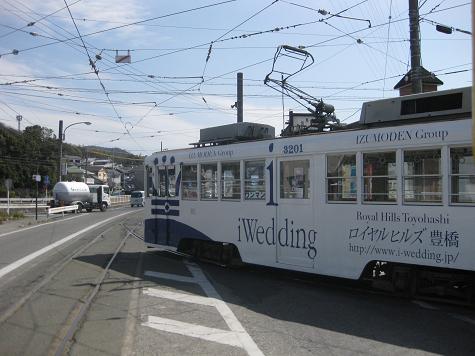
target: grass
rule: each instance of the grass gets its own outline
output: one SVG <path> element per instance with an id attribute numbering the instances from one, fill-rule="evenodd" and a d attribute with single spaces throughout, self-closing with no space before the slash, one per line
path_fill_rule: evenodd
<path id="1" fill-rule="evenodd" d="M 11 220 L 17 220 L 21 219 L 25 217 L 23 212 L 16 211 L 12 213 L 9 215 L 4 211 L 0 211 L 0 224 L 1 224 L 6 221 Z"/>

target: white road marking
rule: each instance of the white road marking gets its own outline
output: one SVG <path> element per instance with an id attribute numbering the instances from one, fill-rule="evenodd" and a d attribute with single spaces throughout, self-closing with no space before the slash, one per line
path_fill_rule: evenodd
<path id="1" fill-rule="evenodd" d="M 203 297 L 189 294 L 179 293 L 172 292 L 155 288 L 146 288 L 143 292 L 144 294 L 155 297 L 173 300 L 176 301 L 204 305 L 215 307 L 217 303 L 213 298 Z"/>
<path id="2" fill-rule="evenodd" d="M 197 283 L 197 282 L 193 277 L 189 277 L 172 274 L 156 272 L 152 271 L 145 271 L 143 275 L 156 278 L 167 279 L 168 279 L 181 282 L 190 283 Z"/>
<path id="3" fill-rule="evenodd" d="M 230 345 L 236 345 L 242 348 L 251 356 L 262 356 L 264 355 L 257 345 L 246 331 L 227 304 L 223 301 L 221 297 L 199 267 L 195 263 L 184 262 L 193 277 L 182 276 L 178 275 L 148 271 L 144 275 L 160 278 L 183 282 L 198 284 L 209 298 L 200 297 L 154 289 L 147 289 L 146 293 L 154 293 L 158 297 L 172 299 L 173 296 L 178 297 L 184 302 L 201 304 L 214 306 L 220 314 L 228 326 L 230 331 L 208 328 L 202 326 L 178 322 L 173 320 L 161 318 L 155 319 L 149 319 L 157 317 L 148 316 L 148 322 L 141 324 L 160 330 L 167 331 L 198 338 L 223 343 Z M 157 323 L 151 323 L 151 320 L 161 321 Z M 219 334 L 219 341 L 210 338 L 216 338 Z M 207 333 L 203 332 L 208 329 Z M 209 302 L 204 300 L 209 299 Z"/>
<path id="4" fill-rule="evenodd" d="M 242 347 L 238 338 L 236 337 L 235 332 L 212 328 L 178 321 L 154 316 L 148 316 L 148 321 L 142 324 L 143 325 L 159 330 L 202 339 L 205 340 L 223 344 L 238 347 Z"/>
<path id="5" fill-rule="evenodd" d="M 129 214 L 132 212 L 126 212 L 112 217 L 92 225 L 73 234 L 67 236 L 60 240 L 26 256 L 6 266 L 0 270 L 0 278 L 22 266 L 27 263 L 57 247 L 69 241 L 86 232 L 104 224 L 110 221 L 120 217 L 127 214 Z"/>

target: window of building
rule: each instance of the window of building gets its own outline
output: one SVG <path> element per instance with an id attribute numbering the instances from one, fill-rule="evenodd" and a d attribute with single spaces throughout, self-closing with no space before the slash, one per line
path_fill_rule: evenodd
<path id="1" fill-rule="evenodd" d="M 396 160 L 396 152 L 381 152 L 379 153 L 367 153 L 363 154 L 363 201 L 368 202 L 396 202 L 397 196 Z"/>
<path id="2" fill-rule="evenodd" d="M 473 155 L 472 148 L 465 147 L 461 148 L 451 148 L 450 152 L 451 160 L 451 203 L 475 203 L 475 163 Z"/>
<path id="3" fill-rule="evenodd" d="M 221 165 L 221 170 L 222 192 L 221 190 L 222 199 L 231 200 L 240 200 L 241 193 L 240 166 L 240 162 L 223 162 Z"/>
<path id="4" fill-rule="evenodd" d="M 265 178 L 264 174 L 265 170 L 265 161 L 250 161 L 244 163 L 245 174 L 244 177 L 245 199 L 248 200 L 265 200 Z"/>
<path id="5" fill-rule="evenodd" d="M 404 151 L 404 202 L 429 203 L 442 203 L 442 187 L 441 164 L 441 150 L 421 150 L 417 151 Z"/>
<path id="6" fill-rule="evenodd" d="M 182 165 L 182 199 L 187 200 L 197 200 L 198 196 L 197 175 L 197 165 Z"/>
<path id="7" fill-rule="evenodd" d="M 309 160 L 298 160 L 296 161 L 284 161 L 280 162 L 280 197 L 286 199 L 309 199 L 309 189 L 310 185 L 309 178 L 309 167 L 310 165 Z"/>
<path id="8" fill-rule="evenodd" d="M 216 163 L 212 164 L 201 164 L 201 188 L 200 195 L 202 200 L 216 200 L 218 197 L 218 183 L 217 176 L 218 172 Z"/>
<path id="9" fill-rule="evenodd" d="M 334 202 L 338 201 L 347 202 L 352 202 L 356 201 L 356 154 L 341 154 L 339 155 L 327 155 L 327 200 Z"/>

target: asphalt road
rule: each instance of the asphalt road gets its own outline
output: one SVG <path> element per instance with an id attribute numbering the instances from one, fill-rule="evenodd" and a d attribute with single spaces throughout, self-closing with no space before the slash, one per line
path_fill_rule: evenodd
<path id="1" fill-rule="evenodd" d="M 0 354 L 5 355 L 192 355 L 304 355 L 403 354 L 426 355 L 430 354 L 475 355 L 475 310 L 466 308 L 398 298 L 370 293 L 353 288 L 352 283 L 253 266 L 226 268 L 194 261 L 167 253 L 147 249 L 130 231 L 142 237 L 141 210 L 126 207 L 102 213 L 81 214 L 70 219 L 17 231 L 0 227 Z M 127 235 L 124 243 L 86 313 L 74 329 L 74 322 L 114 252 Z M 65 336 L 74 331 L 70 340 Z"/>

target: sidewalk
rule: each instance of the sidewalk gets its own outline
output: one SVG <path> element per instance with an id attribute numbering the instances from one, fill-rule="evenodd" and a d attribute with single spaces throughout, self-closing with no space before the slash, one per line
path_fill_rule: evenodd
<path id="1" fill-rule="evenodd" d="M 38 219 L 36 222 L 35 217 L 36 216 L 25 216 L 24 218 L 16 220 L 11 220 L 4 222 L 0 225 L 0 235 L 6 233 L 7 233 L 27 227 L 47 222 L 48 221 L 52 221 L 52 219 L 47 220 L 46 215 L 38 215 Z"/>

